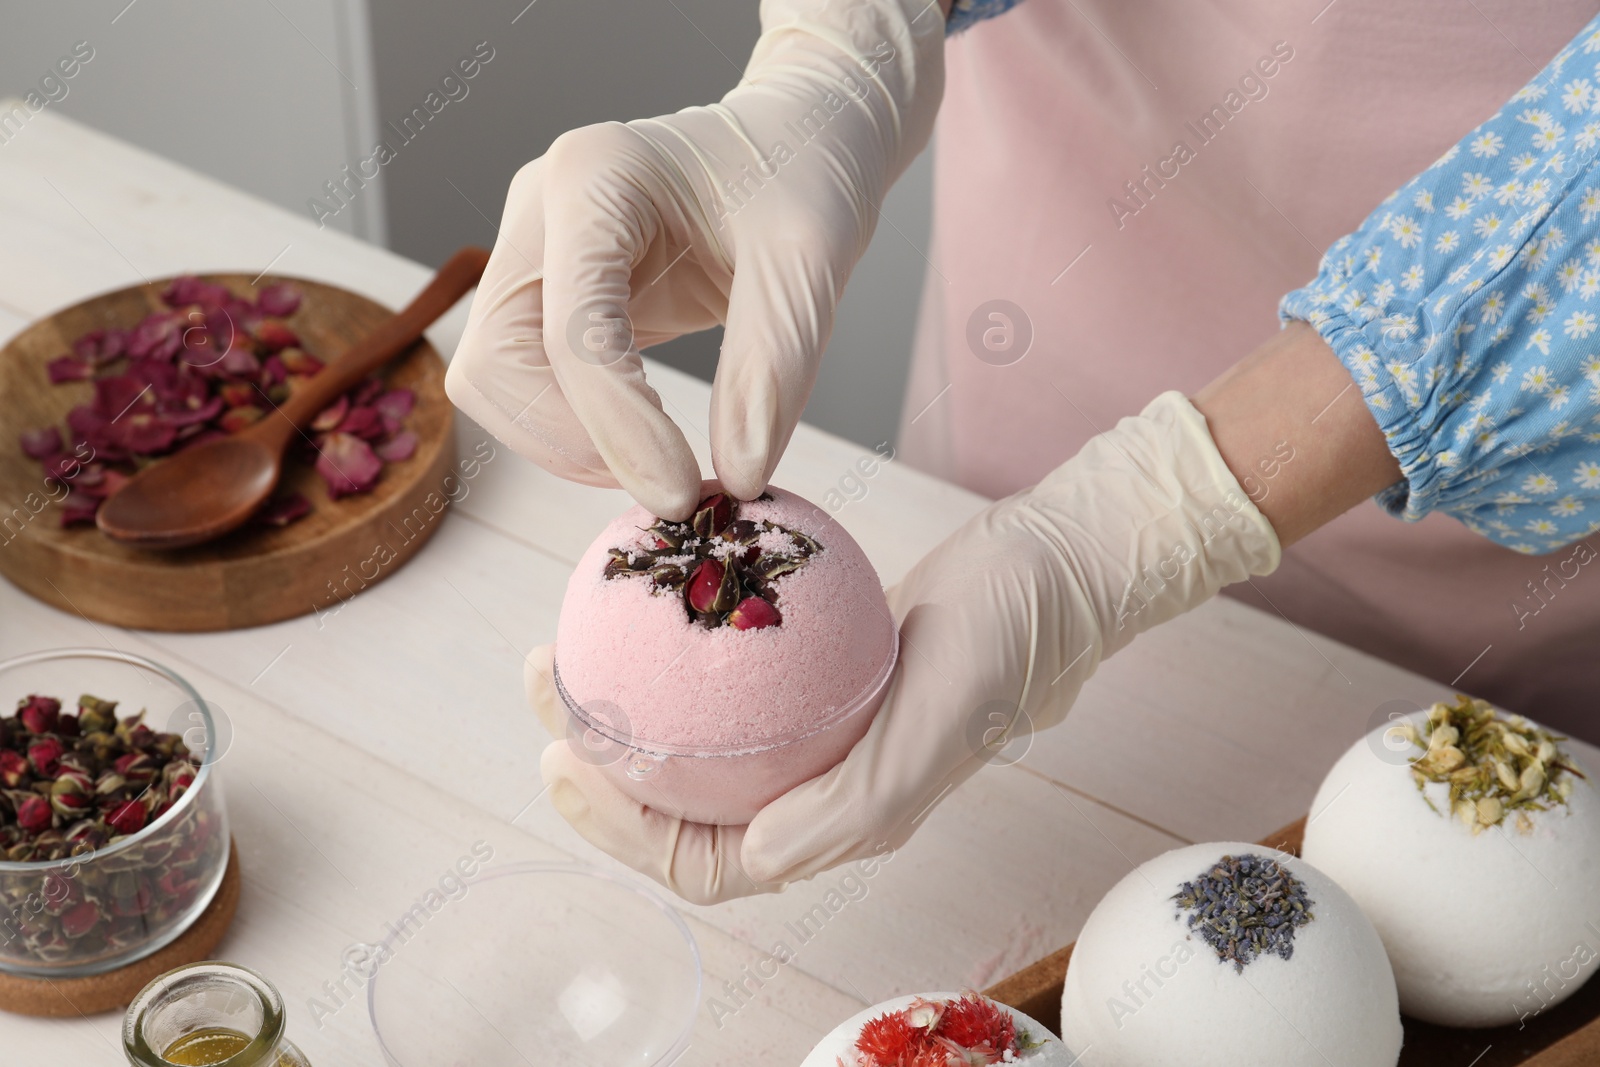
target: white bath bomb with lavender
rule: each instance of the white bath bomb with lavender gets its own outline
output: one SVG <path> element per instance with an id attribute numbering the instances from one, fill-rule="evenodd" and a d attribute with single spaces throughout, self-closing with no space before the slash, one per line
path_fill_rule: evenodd
<path id="1" fill-rule="evenodd" d="M 1063 997 L 1061 1036 L 1081 1067 L 1148 1067 L 1159 1064 L 1207 1067 L 1270 1064 L 1274 1067 L 1395 1067 L 1403 1040 L 1395 986 L 1381 940 L 1356 903 L 1328 876 L 1305 861 L 1255 845 L 1234 842 L 1198 844 L 1171 851 L 1142 864 L 1109 891 L 1088 918 L 1069 962 Z"/>
<path id="2" fill-rule="evenodd" d="M 949 1064 L 1003 1064 L 1024 1067 L 1074 1067 L 1061 1041 L 1041 1024 L 1013 1008 L 974 993 L 931 992 L 894 998 L 866 1009 L 842 1023 L 820 1041 L 802 1063 L 801 1067 L 892 1067 L 903 1065 L 945 1067 Z"/>
<path id="3" fill-rule="evenodd" d="M 1459 1027 L 1497 1026 L 1533 1017 L 1575 992 L 1600 964 L 1600 796 L 1560 738 L 1537 724 L 1465 697 L 1387 724 L 1352 746 L 1330 770 L 1315 799 L 1304 843 L 1304 857 L 1338 881 L 1365 910 L 1389 951 L 1404 1013 L 1425 1021 Z"/>

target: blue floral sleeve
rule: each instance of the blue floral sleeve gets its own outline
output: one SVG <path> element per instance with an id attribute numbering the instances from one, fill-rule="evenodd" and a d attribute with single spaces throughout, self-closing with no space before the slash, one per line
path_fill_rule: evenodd
<path id="1" fill-rule="evenodd" d="M 1283 297 L 1280 316 L 1314 325 L 1353 376 L 1403 470 L 1403 480 L 1377 496 L 1382 507 L 1408 521 L 1442 510 L 1494 541 L 1526 553 L 1551 552 L 1600 529 L 1600 331 L 1600 41 L 1598 17 L 1500 110 L 1387 200 L 1355 231 L 1329 248 L 1312 283 Z"/>
<path id="2" fill-rule="evenodd" d="M 997 16 L 1017 5 L 1021 0 L 955 0 L 947 22 L 947 34 L 953 34 L 969 27 L 980 21 Z"/>

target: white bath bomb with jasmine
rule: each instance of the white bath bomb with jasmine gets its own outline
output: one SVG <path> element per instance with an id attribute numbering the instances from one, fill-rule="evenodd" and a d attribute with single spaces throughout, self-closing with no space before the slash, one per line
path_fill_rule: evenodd
<path id="1" fill-rule="evenodd" d="M 1548 785 L 1567 792 L 1564 805 L 1547 793 L 1539 800 L 1548 810 L 1486 807 L 1485 815 L 1501 815 L 1492 825 L 1466 810 L 1453 810 L 1449 784 L 1428 780 L 1420 792 L 1411 762 L 1424 750 L 1404 740 L 1404 726 L 1391 723 L 1353 745 L 1330 770 L 1313 803 L 1303 851 L 1306 859 L 1338 881 L 1365 910 L 1389 950 L 1404 1013 L 1425 1021 L 1456 1027 L 1497 1026 L 1532 1017 L 1575 992 L 1600 967 L 1600 801 L 1593 781 L 1560 771 L 1559 765 L 1581 768 L 1558 742 Z M 1485 799 L 1504 805 L 1531 762 L 1524 757 L 1506 770 L 1504 787 Z M 1530 754 L 1536 758 L 1541 726 L 1499 712 L 1498 721 L 1527 724 Z M 1414 730 L 1431 730 L 1426 712 L 1408 718 Z"/>
<path id="2" fill-rule="evenodd" d="M 1087 919 L 1069 963 L 1063 998 L 1061 1036 L 1081 1067 L 1237 1067 L 1245 1064 L 1278 1067 L 1395 1067 L 1402 1039 L 1395 985 L 1381 941 L 1359 907 L 1331 878 L 1302 860 L 1255 845 L 1233 842 L 1198 844 L 1171 851 L 1142 864 L 1110 890 Z M 1187 921 L 1199 912 L 1177 899 L 1191 883 L 1230 896 L 1218 887 L 1234 878 L 1208 879 L 1220 866 L 1226 875 L 1225 857 L 1250 858 L 1258 882 L 1243 881 L 1247 895 L 1264 903 L 1247 911 L 1219 901 L 1218 922 L 1230 911 L 1246 915 L 1269 940 L 1263 953 L 1234 949 L 1237 964 L 1218 954 L 1229 951 L 1229 939 L 1217 937 L 1221 950 Z"/>
<path id="3" fill-rule="evenodd" d="M 903 1014 L 905 1023 L 914 1030 L 927 1028 L 932 1023 L 936 1035 L 942 1028 L 948 1035 L 951 1020 L 943 1018 L 939 1010 L 961 1000 L 965 994 L 948 992 L 931 992 L 894 998 L 860 1012 L 839 1025 L 819 1042 L 802 1063 L 802 1067 L 879 1067 L 879 1063 L 858 1051 L 857 1044 L 868 1024 L 894 1014 Z M 994 1058 L 976 1057 L 965 1062 L 1014 1064 L 1022 1067 L 1074 1067 L 1061 1041 L 1044 1026 L 1020 1011 L 980 996 L 983 1004 L 1010 1017 L 1019 1049 L 1008 1059 L 1002 1050 Z"/>

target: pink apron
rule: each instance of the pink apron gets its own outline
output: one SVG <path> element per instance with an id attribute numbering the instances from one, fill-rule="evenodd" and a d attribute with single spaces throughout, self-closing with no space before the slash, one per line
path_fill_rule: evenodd
<path id="1" fill-rule="evenodd" d="M 1357 226 L 1380 201 L 1500 106 L 1594 15 L 1595 3 L 1430 2 L 1233 0 L 1028 0 L 949 42 L 947 92 L 936 136 L 934 238 L 901 434 L 907 461 L 992 497 L 1027 486 L 1072 455 L 1091 436 L 1169 387 L 1195 392 L 1277 329 L 1276 302 L 1314 275 L 1322 248 Z M 1576 564 L 1572 549 L 1528 558 L 1479 538 L 1445 515 L 1403 524 L 1368 502 L 1289 550 L 1277 574 L 1229 593 L 1306 627 L 1571 732 L 1600 742 L 1600 716 L 1590 710 L 1600 691 L 1600 568 Z"/>

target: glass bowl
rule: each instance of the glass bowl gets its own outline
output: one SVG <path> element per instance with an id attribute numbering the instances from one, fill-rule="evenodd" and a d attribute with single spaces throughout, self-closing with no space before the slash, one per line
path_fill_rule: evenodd
<path id="1" fill-rule="evenodd" d="M 713 747 L 658 744 L 631 734 L 624 715 L 611 715 L 612 706 L 603 700 L 580 705 L 562 684 L 558 661 L 551 669 L 555 687 L 568 713 L 568 741 L 582 760 L 600 768 L 622 792 L 642 804 L 701 824 L 745 825 L 770 801 L 839 764 L 867 731 L 884 699 L 898 656 L 899 643 L 896 631 L 886 659 L 858 697 L 805 730 L 765 739 L 758 744 Z"/>
<path id="2" fill-rule="evenodd" d="M 107 972 L 154 953 L 180 936 L 204 911 L 220 886 L 230 849 L 226 810 L 212 767 L 220 752 L 210 741 L 217 736 L 211 711 L 199 694 L 180 676 L 147 658 L 115 651 L 90 648 L 67 648 L 32 653 L 0 662 L 0 700 L 13 702 L 33 694 L 61 698 L 65 709 L 82 693 L 118 702 L 118 718 L 139 706 L 154 731 L 179 733 L 202 761 L 191 785 L 169 809 L 141 830 L 95 849 L 82 846 L 77 854 L 53 861 L 0 861 L 0 972 L 37 977 L 75 977 Z M 6 823 L 15 825 L 8 802 Z"/>
<path id="3" fill-rule="evenodd" d="M 642 1067 L 672 1064 L 688 1045 L 701 994 L 702 968 L 698 945 L 681 915 L 654 892 L 626 878 L 585 866 L 523 863 L 488 871 L 466 881 L 466 892 L 423 916 L 410 915 L 380 946 L 370 946 L 369 1013 L 386 1061 L 392 1067 L 504 1067 L 508 1064 L 624 1064 Z"/>

